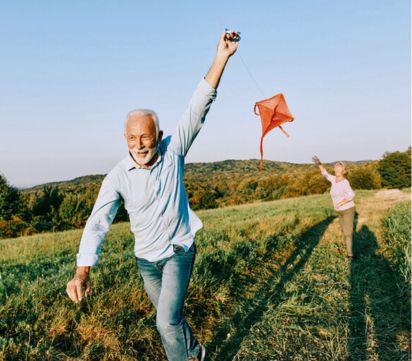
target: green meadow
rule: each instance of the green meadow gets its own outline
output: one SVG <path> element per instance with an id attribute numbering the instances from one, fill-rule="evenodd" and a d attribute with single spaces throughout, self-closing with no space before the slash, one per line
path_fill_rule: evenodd
<path id="1" fill-rule="evenodd" d="M 389 193 L 372 191 L 358 191 L 356 225 L 354 240 L 360 258 L 351 262 L 346 258 L 337 217 L 332 209 L 329 194 L 316 195 L 201 211 L 197 212 L 205 224 L 196 237 L 198 253 L 185 307 L 186 316 L 199 340 L 206 346 L 210 360 L 410 360 L 410 192 Z M 104 243 L 99 265 L 90 275 L 95 292 L 78 304 L 71 303 L 65 293 L 66 283 L 73 275 L 81 230 L 41 234 L 0 241 L 0 360 L 166 360 L 155 325 L 155 313 L 142 287 L 133 251 L 134 241 L 127 222 L 113 225 Z"/>

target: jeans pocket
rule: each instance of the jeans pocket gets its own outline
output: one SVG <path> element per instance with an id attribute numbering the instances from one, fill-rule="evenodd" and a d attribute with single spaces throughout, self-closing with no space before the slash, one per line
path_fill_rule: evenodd
<path id="1" fill-rule="evenodd" d="M 174 254 L 181 254 L 183 253 L 184 255 L 185 251 L 184 248 L 182 246 L 174 244 L 173 247 Z"/>
<path id="2" fill-rule="evenodd" d="M 175 255 L 192 255 L 195 253 L 196 249 L 195 244 L 193 243 L 190 248 L 186 251 L 185 251 L 184 247 L 183 247 L 179 245 L 174 244 L 173 246 L 173 250 Z"/>

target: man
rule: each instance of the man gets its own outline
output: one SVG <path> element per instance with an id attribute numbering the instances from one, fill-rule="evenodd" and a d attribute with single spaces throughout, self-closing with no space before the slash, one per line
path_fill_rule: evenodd
<path id="1" fill-rule="evenodd" d="M 86 295 L 91 292 L 91 286 L 88 278 L 90 267 L 97 264 L 102 242 L 114 218 L 122 198 L 129 214 L 131 229 L 135 236 L 135 254 L 145 290 L 156 309 L 156 324 L 168 359 L 177 361 L 190 360 L 204 360 L 206 349 L 197 341 L 183 315 L 184 302 L 190 279 L 196 251 L 194 240 L 195 233 L 202 227 L 201 221 L 190 209 L 183 181 L 184 159 L 191 145 L 201 128 L 212 102 L 216 96 L 216 90 L 228 60 L 236 51 L 239 38 L 236 32 L 222 34 L 219 41 L 215 58 L 208 72 L 199 84 L 173 135 L 164 139 L 156 113 L 150 110 L 141 109 L 130 112 L 127 117 L 125 125 L 125 136 L 130 154 L 110 171 L 103 181 L 98 197 L 84 230 L 77 256 L 77 268 L 74 278 L 67 283 L 67 292 L 71 300 L 77 303 Z"/>

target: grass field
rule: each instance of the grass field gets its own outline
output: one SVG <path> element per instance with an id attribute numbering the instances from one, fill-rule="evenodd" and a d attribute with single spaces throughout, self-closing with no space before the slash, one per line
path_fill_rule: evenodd
<path id="1" fill-rule="evenodd" d="M 410 293 L 405 292 L 405 273 L 408 267 L 398 267 L 396 255 L 388 238 L 387 224 L 396 224 L 397 212 L 410 212 L 410 193 L 405 192 L 395 197 L 380 197 L 371 191 L 357 192 L 357 222 L 354 241 L 361 258 L 351 262 L 346 258 L 338 224 L 328 195 L 312 196 L 197 212 L 204 222 L 204 228 L 196 238 L 198 252 L 193 276 L 186 303 L 186 316 L 199 340 L 206 345 L 210 360 L 410 360 Z M 80 230 L 0 241 L 0 360 L 165 360 L 155 325 L 154 311 L 143 290 L 133 253 L 133 239 L 127 223 L 113 225 L 105 242 L 99 267 L 93 270 L 91 277 L 95 293 L 78 305 L 70 303 L 65 293 L 66 282 L 72 277 L 75 267 L 74 260 L 81 234 Z M 398 202 L 403 209 L 388 213 Z M 397 226 L 390 228 L 396 238 Z"/>

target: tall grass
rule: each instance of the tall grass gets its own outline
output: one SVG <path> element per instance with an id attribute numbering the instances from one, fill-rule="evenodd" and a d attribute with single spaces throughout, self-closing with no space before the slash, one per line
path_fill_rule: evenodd
<path id="1" fill-rule="evenodd" d="M 204 223 L 204 228 L 196 237 L 198 252 L 186 303 L 186 316 L 199 340 L 206 345 L 211 360 L 260 360 L 264 358 L 270 360 L 343 360 L 347 359 L 350 316 L 350 270 L 348 262 L 342 252 L 342 246 L 328 195 L 321 195 L 198 212 Z M 91 279 L 95 293 L 78 304 L 71 303 L 65 293 L 66 282 L 72 277 L 75 267 L 74 260 L 81 234 L 80 230 L 26 237 L 0 242 L 0 360 L 164 360 L 165 356 L 155 326 L 155 312 L 142 287 L 133 253 L 133 237 L 127 224 L 114 224 L 105 241 L 99 267 L 92 271 Z M 358 196 L 359 203 L 369 204 L 373 192 L 361 192 Z M 395 321 L 391 331 L 396 332 L 398 326 Z"/>
<path id="2" fill-rule="evenodd" d="M 411 279 L 411 264 L 412 260 L 411 255 L 411 202 L 401 202 L 391 209 L 383 220 L 383 224 L 385 248 L 385 254 L 394 270 L 400 274 L 403 281 L 399 286 L 404 290 L 406 294 L 410 295 Z"/>

